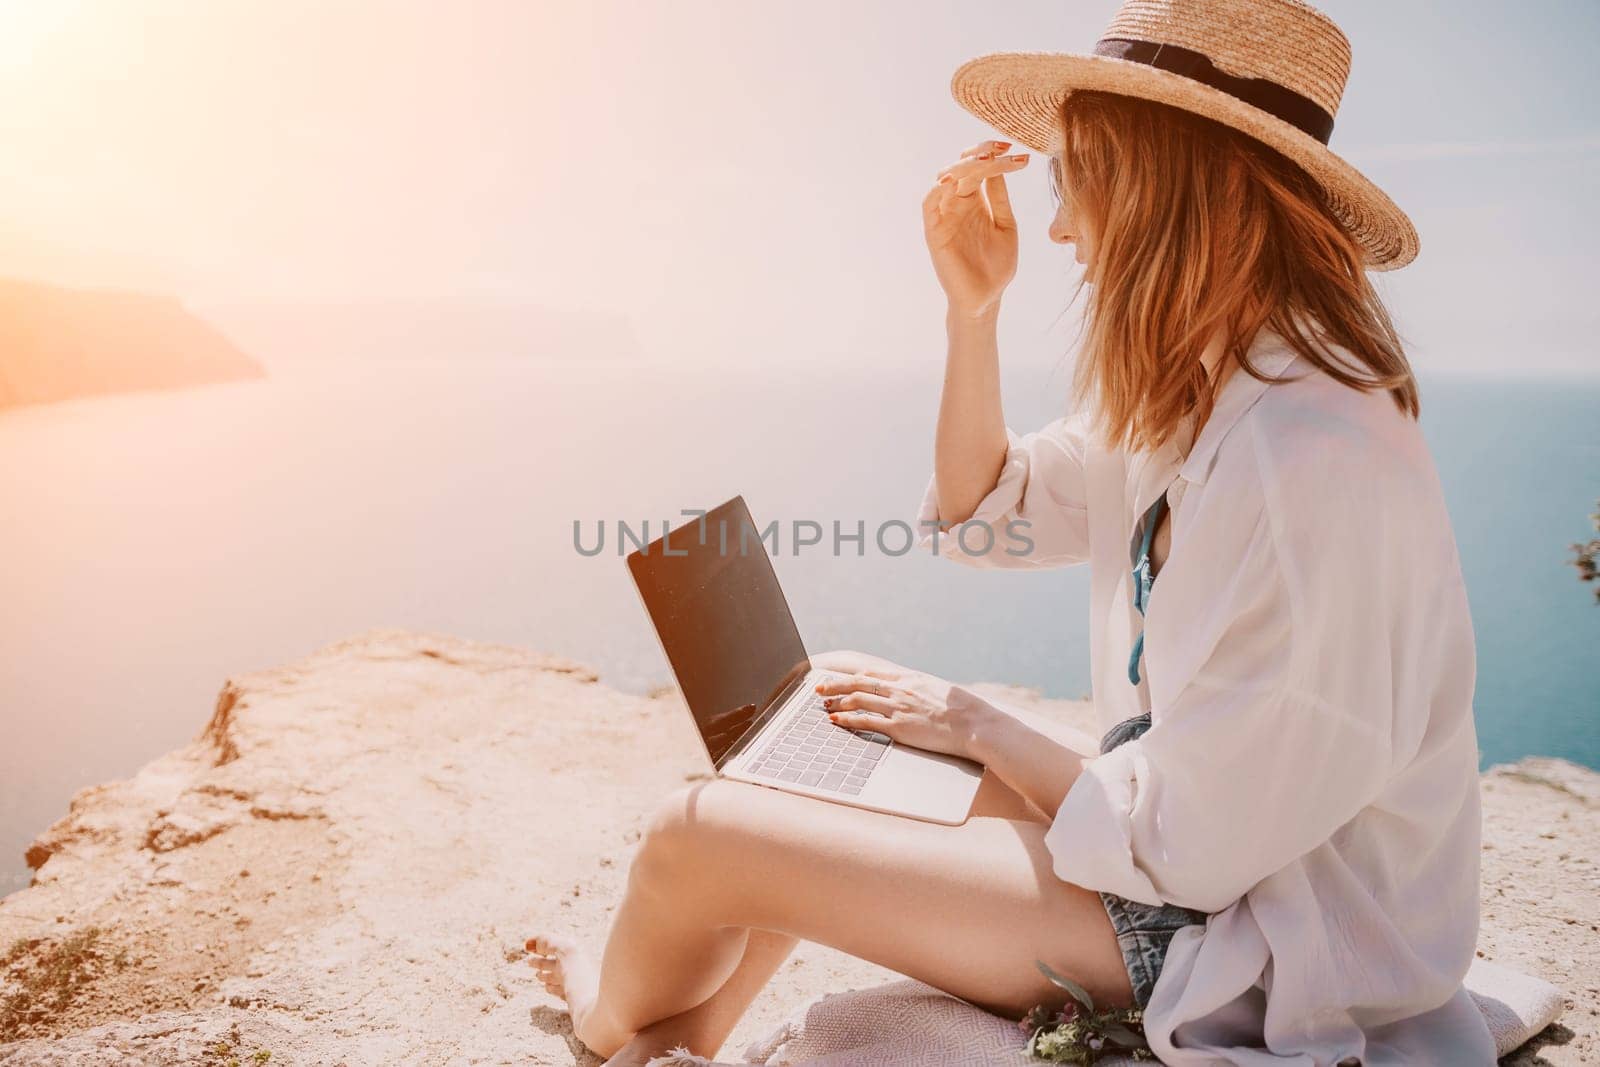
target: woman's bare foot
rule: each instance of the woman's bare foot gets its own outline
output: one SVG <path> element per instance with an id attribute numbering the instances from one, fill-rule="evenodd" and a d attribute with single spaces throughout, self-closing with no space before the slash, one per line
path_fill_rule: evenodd
<path id="1" fill-rule="evenodd" d="M 547 991 L 566 1000 L 575 1035 L 589 1050 L 607 1058 L 605 1067 L 636 1067 L 679 1046 L 696 1047 L 700 1042 L 700 1034 L 693 1024 L 682 1016 L 662 1021 L 634 1035 L 619 1048 L 615 1041 L 606 1048 L 607 1037 L 596 1033 L 592 1014 L 598 992 L 598 969 L 589 953 L 571 938 L 552 934 L 538 934 L 524 942 L 531 963 Z"/>
<path id="2" fill-rule="evenodd" d="M 599 972 L 592 957 L 575 941 L 564 936 L 540 933 L 524 942 L 531 963 L 547 991 L 566 1000 L 575 1036 L 597 1054 L 604 1056 L 614 1051 L 599 1047 L 605 1042 L 592 1032 L 592 1012 L 597 999 Z"/>

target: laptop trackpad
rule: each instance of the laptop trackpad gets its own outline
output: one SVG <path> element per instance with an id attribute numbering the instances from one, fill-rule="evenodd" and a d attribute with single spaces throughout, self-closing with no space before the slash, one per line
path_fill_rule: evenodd
<path id="1" fill-rule="evenodd" d="M 969 813 L 983 773 L 983 766 L 973 761 L 896 744 L 892 746 L 883 763 L 872 775 L 860 797 L 861 802 L 894 810 L 913 816 L 951 824 L 963 822 Z"/>

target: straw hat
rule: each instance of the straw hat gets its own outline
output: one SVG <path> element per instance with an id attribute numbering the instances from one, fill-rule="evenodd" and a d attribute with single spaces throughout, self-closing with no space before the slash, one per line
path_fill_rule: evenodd
<path id="1" fill-rule="evenodd" d="M 1226 124 L 1265 143 L 1302 167 L 1320 184 L 1331 209 L 1366 250 L 1369 270 L 1392 270 L 1415 259 L 1420 243 L 1409 218 L 1383 191 L 1327 146 L 1352 61 L 1349 41 L 1329 17 L 1299 0 L 1125 0 L 1091 54 L 1008 52 L 986 54 L 965 62 L 952 76 L 951 91 L 960 105 L 1014 140 L 1047 156 L 1061 150 L 1060 109 L 1072 89 L 1102 90 L 1168 104 Z"/>

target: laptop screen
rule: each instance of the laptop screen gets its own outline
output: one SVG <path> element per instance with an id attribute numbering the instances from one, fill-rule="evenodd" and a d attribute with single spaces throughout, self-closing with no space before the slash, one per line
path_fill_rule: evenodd
<path id="1" fill-rule="evenodd" d="M 810 670 L 806 653 L 766 551 L 742 498 L 737 496 L 707 513 L 702 522 L 686 517 L 683 525 L 628 556 L 628 565 L 714 765 L 718 766 L 742 733 L 791 680 Z"/>

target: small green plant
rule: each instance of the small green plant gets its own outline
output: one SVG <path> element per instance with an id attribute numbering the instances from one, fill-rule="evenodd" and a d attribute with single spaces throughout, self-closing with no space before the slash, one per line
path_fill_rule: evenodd
<path id="1" fill-rule="evenodd" d="M 1600 576 L 1600 537 L 1591 539 L 1586 543 L 1574 543 L 1570 546 L 1574 554 L 1574 558 L 1570 562 L 1578 569 L 1580 582 L 1593 582 Z M 1597 502 L 1596 511 L 1589 517 L 1596 533 L 1600 535 L 1600 502 Z M 1600 604 L 1600 586 L 1596 586 L 1595 593 L 1596 602 Z"/>
<path id="2" fill-rule="evenodd" d="M 84 990 L 104 972 L 108 962 L 118 967 L 126 966 L 126 954 L 120 951 L 109 962 L 101 941 L 105 932 L 99 926 L 90 926 L 59 939 L 18 939 L 0 957 L 0 972 L 8 981 L 11 989 L 0 997 L 0 1042 L 15 1040 L 40 1023 L 67 1009 Z"/>
<path id="3" fill-rule="evenodd" d="M 241 1059 L 244 1054 L 241 1049 L 244 1039 L 238 1024 L 234 1024 L 230 1029 L 227 1037 L 217 1039 L 214 1044 L 206 1048 L 206 1067 L 245 1067 L 245 1060 Z M 265 1067 L 272 1058 L 271 1050 L 258 1049 L 248 1056 L 248 1062 L 259 1067 Z"/>
<path id="4" fill-rule="evenodd" d="M 1059 974 L 1042 961 L 1036 961 L 1038 968 L 1052 982 L 1066 991 L 1070 998 L 1060 1010 L 1038 1005 L 1018 1025 L 1031 1033 L 1026 1049 L 1028 1056 L 1048 1062 L 1090 1065 L 1111 1054 L 1125 1054 L 1136 1060 L 1155 1061 L 1155 1057 L 1144 1037 L 1142 1008 L 1111 1009 L 1096 1012 L 1091 995 L 1079 984 Z"/>

